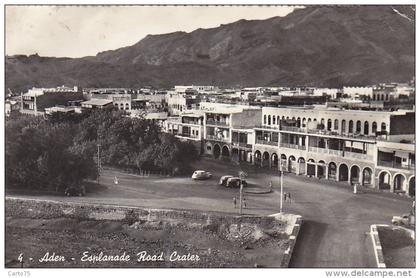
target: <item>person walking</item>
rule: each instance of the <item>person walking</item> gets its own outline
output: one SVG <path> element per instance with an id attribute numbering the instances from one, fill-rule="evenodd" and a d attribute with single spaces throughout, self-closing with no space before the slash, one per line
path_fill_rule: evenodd
<path id="1" fill-rule="evenodd" d="M 274 191 L 271 189 L 273 188 L 272 181 L 270 181 L 269 186 L 270 192 Z"/>
<path id="2" fill-rule="evenodd" d="M 233 207 L 236 208 L 237 208 L 237 201 L 236 197 L 233 197 Z"/>
<path id="3" fill-rule="evenodd" d="M 284 202 L 287 202 L 287 193 L 286 192 L 282 195 L 284 195 Z"/>
<path id="4" fill-rule="evenodd" d="M 243 198 L 243 207 L 246 208 L 246 200 L 247 199 Z"/>
<path id="5" fill-rule="evenodd" d="M 116 175 L 114 178 L 114 184 L 117 185 L 118 185 L 118 179 Z"/>
<path id="6" fill-rule="evenodd" d="M 288 192 L 287 195 L 288 202 L 291 203 L 292 201 L 291 194 L 292 193 Z"/>

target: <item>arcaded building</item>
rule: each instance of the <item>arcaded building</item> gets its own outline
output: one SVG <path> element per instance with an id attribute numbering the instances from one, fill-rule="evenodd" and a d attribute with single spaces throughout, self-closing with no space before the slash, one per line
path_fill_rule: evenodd
<path id="1" fill-rule="evenodd" d="M 348 184 L 353 184 L 415 196 L 415 164 L 414 125 L 415 115 L 413 111 L 378 111 L 346 110 L 322 106 L 298 107 L 249 107 L 238 105 L 221 105 L 205 103 L 202 109 L 202 121 L 195 123 L 195 129 L 199 128 L 203 130 L 193 138 L 202 142 L 202 152 L 218 159 L 229 159 L 251 163 L 258 166 L 321 179 L 327 179 Z"/>

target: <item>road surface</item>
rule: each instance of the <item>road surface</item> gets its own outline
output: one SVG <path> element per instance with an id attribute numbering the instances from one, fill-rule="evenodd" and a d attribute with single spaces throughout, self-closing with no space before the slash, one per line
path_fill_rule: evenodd
<path id="1" fill-rule="evenodd" d="M 371 240 L 368 233 L 371 224 L 389 223 L 392 216 L 410 212 L 411 200 L 406 197 L 397 196 L 389 193 L 371 192 L 353 194 L 350 186 L 346 184 L 297 176 L 290 174 L 284 176 L 284 192 L 291 192 L 292 202 L 284 204 L 284 212 L 299 214 L 303 216 L 304 221 L 291 262 L 291 267 L 376 267 Z M 204 181 L 194 181 L 190 178 L 142 177 L 105 169 L 101 174 L 100 184 L 84 197 L 42 196 L 29 196 L 35 198 L 95 203 L 114 204 L 158 208 L 186 209 L 238 213 L 233 207 L 232 197 L 239 197 L 239 189 L 225 188 L 217 185 L 220 175 L 236 175 L 240 169 L 238 165 L 211 159 L 203 159 L 196 164 L 196 168 L 211 171 L 214 178 Z M 279 211 L 280 195 L 279 179 L 274 172 L 250 167 L 241 169 L 249 173 L 248 182 L 257 187 L 267 189 L 271 180 L 274 192 L 267 194 L 246 194 L 247 208 L 243 211 L 248 214 L 271 214 Z M 114 184 L 114 177 L 118 176 L 118 185 Z M 14 193 L 9 195 L 23 195 Z"/>

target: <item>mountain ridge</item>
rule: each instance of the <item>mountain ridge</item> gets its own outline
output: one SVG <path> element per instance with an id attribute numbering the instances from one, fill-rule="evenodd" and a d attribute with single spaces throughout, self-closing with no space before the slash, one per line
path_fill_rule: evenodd
<path id="1" fill-rule="evenodd" d="M 113 50 L 103 51 L 94 56 L 87 56 L 79 58 L 27 56 L 6 56 L 6 87 L 16 91 L 23 91 L 32 86 L 44 87 L 63 85 L 89 87 L 138 87 L 148 85 L 159 87 L 171 87 L 177 84 L 212 84 L 220 86 L 274 86 L 294 86 L 298 85 L 335 87 L 345 85 L 368 85 L 380 82 L 402 82 L 410 80 L 414 75 L 414 6 L 310 6 L 295 11 L 283 17 L 278 16 L 263 20 L 242 20 L 212 28 L 204 29 L 200 28 L 188 33 L 179 31 L 166 34 L 148 35 L 133 45 Z"/>

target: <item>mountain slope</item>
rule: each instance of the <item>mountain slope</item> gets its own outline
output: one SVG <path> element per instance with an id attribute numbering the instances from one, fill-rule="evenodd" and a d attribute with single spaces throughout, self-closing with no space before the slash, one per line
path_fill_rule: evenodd
<path id="1" fill-rule="evenodd" d="M 406 81 L 414 77 L 414 45 L 415 39 L 414 6 L 311 6 L 304 9 L 296 10 L 285 17 L 275 17 L 265 20 L 243 20 L 209 29 L 199 29 L 189 33 L 181 32 L 159 35 L 149 35 L 134 45 L 115 50 L 102 52 L 95 56 L 72 59 L 68 58 L 45 58 L 34 55 L 30 56 L 15 56 L 6 58 L 6 86 L 14 90 L 24 90 L 32 86 L 54 86 L 63 84 L 70 85 L 91 86 L 135 87 L 149 85 L 169 87 L 178 84 L 201 84 L 257 86 L 270 85 L 302 85 L 325 86 L 361 85 L 393 81 Z"/>

